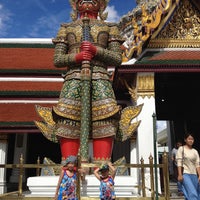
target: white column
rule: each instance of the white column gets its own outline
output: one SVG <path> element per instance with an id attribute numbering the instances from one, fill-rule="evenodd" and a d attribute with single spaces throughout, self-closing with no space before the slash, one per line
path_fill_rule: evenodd
<path id="1" fill-rule="evenodd" d="M 138 159 L 138 163 L 140 160 L 142 156 L 143 158 L 145 163 L 149 161 L 148 159 L 151 153 L 152 157 L 154 154 L 154 150 L 153 129 L 153 118 L 152 116 L 155 112 L 155 108 L 154 87 L 154 73 L 138 73 L 137 76 L 137 86 L 136 84 L 137 90 L 137 105 L 143 104 L 143 107 L 140 114 L 139 115 L 137 120 L 141 120 L 140 126 L 138 128 L 137 134 L 137 139 Z"/>
<path id="2" fill-rule="evenodd" d="M 138 152 L 138 158 L 137 162 L 140 163 L 141 158 L 143 158 L 145 164 L 148 164 L 150 155 L 152 155 L 155 163 L 154 152 L 154 144 L 153 115 L 155 112 L 155 107 L 154 86 L 154 73 L 138 73 L 137 76 L 137 105 L 143 104 L 143 107 L 141 112 L 138 116 L 137 120 L 141 120 L 140 126 L 138 127 L 137 136 L 137 144 L 136 144 Z M 145 169 L 145 184 L 147 188 L 146 192 L 148 196 L 151 194 L 149 188 L 150 190 L 150 173 L 149 169 Z M 160 178 L 159 174 L 159 170 L 157 171 L 158 175 L 158 182 Z M 158 152 L 156 152 L 157 158 L 157 164 L 158 162 Z M 141 179 L 139 176 L 138 183 L 139 181 L 140 183 Z M 160 185 L 158 189 L 160 192 Z M 156 146 L 157 148 L 157 143 Z"/>
<path id="3" fill-rule="evenodd" d="M 151 98 L 146 97 L 142 98 L 140 96 L 136 104 L 144 104 L 141 112 L 138 117 L 138 120 L 141 120 L 141 122 L 138 128 L 137 140 L 138 156 L 138 163 L 140 160 L 142 156 L 143 158 L 145 163 L 149 162 L 149 159 L 150 153 L 153 157 L 154 155 L 154 149 L 153 130 L 153 118 L 152 116 L 154 112 L 155 114 L 155 102 L 154 97 L 149 97 Z"/>
<path id="4" fill-rule="evenodd" d="M 138 155 L 137 146 L 136 146 L 137 144 L 135 140 L 133 141 L 131 141 L 131 145 L 130 149 L 131 147 L 130 158 L 130 162 L 131 164 L 135 164 L 138 163 Z M 138 182 L 139 178 L 138 173 L 138 169 L 136 168 L 131 168 L 130 171 L 130 176 L 132 179 L 133 184 L 137 186 L 138 185 L 140 184 Z M 136 194 L 138 193 L 138 188 L 134 187 L 133 189 L 133 193 Z M 126 181 L 126 178 L 125 179 Z"/>
<path id="5" fill-rule="evenodd" d="M 7 135 L 3 135 L 3 133 L 0 137 L 0 163 L 2 164 L 6 164 L 7 152 Z M 6 182 L 6 170 L 4 168 L 0 168 L 0 194 L 2 194 L 6 192 L 6 186 L 5 188 Z"/>
<path id="6" fill-rule="evenodd" d="M 26 158 L 27 142 L 27 134 L 21 133 L 22 134 L 18 134 L 20 133 L 16 134 L 15 144 L 14 157 L 13 163 L 15 164 L 19 164 L 20 163 L 20 159 L 21 155 L 23 155 L 24 163 L 26 163 Z M 19 179 L 19 169 L 15 168 L 12 170 L 12 174 L 10 178 L 10 182 L 13 183 L 18 183 Z M 25 176 L 23 176 L 23 181 L 25 180 Z"/>

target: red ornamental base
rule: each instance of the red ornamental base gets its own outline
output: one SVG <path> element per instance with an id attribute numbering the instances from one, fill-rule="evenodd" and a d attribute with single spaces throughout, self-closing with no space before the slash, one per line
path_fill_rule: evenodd
<path id="1" fill-rule="evenodd" d="M 105 137 L 107 138 L 94 139 L 93 142 L 93 156 L 94 160 L 109 160 L 111 158 L 113 145 L 113 137 Z"/>
<path id="2" fill-rule="evenodd" d="M 60 141 L 60 145 L 62 157 L 62 159 L 66 159 L 67 157 L 71 155 L 76 156 L 77 156 L 80 144 L 80 143 L 79 139 L 75 139 L 61 138 Z"/>
<path id="3" fill-rule="evenodd" d="M 113 145 L 113 137 L 104 137 L 106 138 L 93 139 L 93 159 L 96 160 L 103 161 L 108 160 L 111 158 Z M 71 155 L 77 156 L 80 145 L 80 141 L 79 139 L 75 139 L 61 138 L 60 141 L 60 145 L 62 157 L 64 159 Z"/>

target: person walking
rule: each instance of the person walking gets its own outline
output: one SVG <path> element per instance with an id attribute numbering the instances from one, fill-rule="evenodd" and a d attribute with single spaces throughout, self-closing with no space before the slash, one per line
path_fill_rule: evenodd
<path id="1" fill-rule="evenodd" d="M 172 149 L 171 154 L 171 158 L 173 165 L 173 179 L 177 182 L 178 194 L 180 196 L 182 196 L 183 195 L 182 190 L 182 186 L 180 182 L 179 182 L 177 178 L 178 178 L 178 171 L 176 159 L 176 155 L 178 150 L 181 145 L 182 147 L 182 143 L 181 141 L 177 141 L 175 147 Z"/>
<path id="2" fill-rule="evenodd" d="M 185 145 L 184 145 L 180 147 L 179 148 L 177 152 L 176 158 L 178 169 L 178 181 L 180 181 L 182 185 L 182 190 L 186 200 L 199 200 L 200 198 L 200 166 L 199 161 L 200 163 L 199 155 L 196 149 L 193 148 L 194 141 L 194 137 L 191 133 L 187 133 L 184 138 Z"/>

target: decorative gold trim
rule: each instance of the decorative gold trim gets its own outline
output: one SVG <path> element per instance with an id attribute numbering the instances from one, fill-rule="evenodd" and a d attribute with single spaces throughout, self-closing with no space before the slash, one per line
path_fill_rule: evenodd
<path id="1" fill-rule="evenodd" d="M 200 19 L 199 12 L 193 5 L 189 0 L 182 0 L 182 1 L 176 12 L 174 12 L 172 17 L 165 27 L 164 26 L 169 18 L 172 14 L 173 10 L 175 10 L 176 6 L 174 5 L 172 9 L 168 14 L 162 21 L 158 28 L 153 34 L 151 38 L 151 40 L 148 46 L 148 47 L 155 48 L 162 48 L 166 47 L 171 48 L 199 48 L 200 46 L 200 34 L 199 36 L 200 28 Z"/>
<path id="2" fill-rule="evenodd" d="M 142 109 L 143 105 L 144 104 L 141 104 L 137 106 L 129 106 L 123 109 L 121 113 L 121 118 L 119 122 L 119 132 L 117 136 L 117 139 L 123 141 L 124 141 L 132 137 L 132 136 L 140 124 L 142 122 L 140 121 L 133 122 L 133 121 L 140 113 Z"/>
<path id="3" fill-rule="evenodd" d="M 95 121 L 105 119 L 110 117 L 118 113 L 120 109 L 120 106 L 118 106 L 115 104 L 111 104 L 113 103 L 107 105 L 103 105 L 98 108 L 96 107 L 97 108 L 92 108 L 92 121 Z"/>
<path id="4" fill-rule="evenodd" d="M 158 27 L 152 34 L 151 39 L 154 39 L 158 34 L 161 30 L 165 24 L 169 19 L 172 14 L 177 6 L 178 5 L 174 4 L 171 6 L 171 8 L 167 14 L 166 16 L 161 22 L 158 26 Z"/>
<path id="5" fill-rule="evenodd" d="M 78 109 L 75 109 L 75 106 L 63 106 L 64 110 L 64 111 L 61 112 L 56 106 L 53 106 L 53 110 L 57 115 L 62 117 L 67 118 L 78 121 L 80 121 L 81 117 L 80 116 L 80 110 L 78 106 L 76 108 Z M 72 109 L 69 109 L 70 108 Z"/>
<path id="6" fill-rule="evenodd" d="M 44 136 L 45 137 L 49 140 L 56 143 L 58 142 L 58 140 L 55 134 L 54 133 L 54 127 L 52 127 L 44 123 L 45 122 L 34 121 L 34 122 L 39 129 L 42 133 Z"/>
<path id="7" fill-rule="evenodd" d="M 135 102 L 137 101 L 137 88 L 136 87 L 132 85 L 133 86 L 129 86 L 126 80 L 124 80 L 124 83 L 128 90 L 130 95 L 131 95 L 132 100 Z"/>
<path id="8" fill-rule="evenodd" d="M 52 116 L 52 109 L 48 107 L 44 107 L 37 105 L 35 107 L 38 114 L 45 122 L 46 123 L 51 126 L 54 126 L 55 124 L 55 123 Z"/>
<path id="9" fill-rule="evenodd" d="M 147 96 L 149 99 L 152 95 L 154 98 L 154 75 L 142 75 L 144 76 L 138 75 L 137 78 L 137 94 L 138 98 L 139 96 L 143 98 Z"/>
<path id="10" fill-rule="evenodd" d="M 168 38 L 164 38 L 166 39 L 157 39 L 151 40 L 148 46 L 150 48 L 200 48 L 200 40 L 190 39 L 191 40 L 187 39 L 182 39 L 176 40 Z"/>
<path id="11" fill-rule="evenodd" d="M 129 42 L 128 46 L 124 46 L 124 50 L 122 55 L 123 59 L 122 57 L 123 62 L 125 62 L 129 60 L 133 57 L 137 57 L 138 56 L 142 53 L 142 49 L 143 45 L 150 37 L 155 30 L 159 25 L 161 22 L 163 15 L 165 15 L 171 10 L 172 4 L 172 0 L 167 0 L 169 1 L 161 1 L 157 6 L 154 11 L 150 13 L 148 9 L 148 3 L 143 4 L 141 7 L 141 16 L 133 16 L 131 25 L 133 30 L 134 39 L 130 42 Z M 123 28 L 125 29 L 128 27 L 126 26 Z M 142 23 L 140 25 L 139 21 L 140 22 Z M 128 22 L 127 25 L 129 25 L 130 26 Z"/>

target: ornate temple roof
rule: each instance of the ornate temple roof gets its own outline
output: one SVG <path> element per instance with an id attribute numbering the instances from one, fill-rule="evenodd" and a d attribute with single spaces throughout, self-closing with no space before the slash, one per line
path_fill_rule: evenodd
<path id="1" fill-rule="evenodd" d="M 149 49 L 158 48 L 200 48 L 200 13 L 199 4 L 197 0 L 170 0 L 166 1 L 154 0 L 146 2 L 147 1 L 138 1 L 138 6 L 125 16 L 123 16 L 120 22 L 121 31 L 122 35 L 126 40 L 124 44 L 124 62 L 128 61 L 133 58 L 140 58 L 143 52 Z"/>
<path id="2" fill-rule="evenodd" d="M 160 51 L 156 51 L 155 49 L 151 51 L 148 51 L 139 59 L 135 62 L 135 66 L 141 66 L 141 70 L 137 71 L 142 71 L 142 69 L 147 68 L 147 65 L 151 70 L 149 71 L 158 72 L 167 72 L 165 71 L 172 72 L 176 71 L 179 72 L 192 72 L 197 71 L 195 72 L 200 72 L 200 50 L 191 49 L 193 50 L 175 49 L 176 50 L 169 49 Z"/>
<path id="3" fill-rule="evenodd" d="M 5 71 L 6 73 L 10 73 L 8 72 L 13 70 L 18 72 L 26 70 L 26 73 L 31 72 L 32 74 L 35 69 L 35 73 L 42 73 L 42 71 L 47 70 L 51 73 L 55 72 L 55 68 L 53 64 L 53 57 L 54 51 L 53 46 L 51 43 L 47 44 L 33 44 L 35 43 L 30 44 L 18 43 L 12 44 L 6 43 L 8 44 L 0 44 L 0 56 L 1 54 L 0 71 L 1 73 Z"/>
<path id="4" fill-rule="evenodd" d="M 168 50 L 170 51 L 160 52 L 159 53 L 154 55 L 150 58 L 149 59 L 149 60 L 155 60 L 163 62 L 161 61 L 165 60 L 164 61 L 168 60 L 185 61 L 183 62 L 187 61 L 190 61 L 190 64 L 192 60 L 193 61 L 195 62 L 199 60 L 200 56 L 200 51 L 193 51 L 195 50 L 189 51 L 184 51 L 186 50 L 180 51 L 181 50 L 172 51 Z"/>
<path id="5" fill-rule="evenodd" d="M 0 53 L 1 57 L 0 68 L 0 114 L 1 112 L 0 118 L 1 132 L 12 132 L 12 125 L 22 131 L 27 131 L 26 127 L 28 128 L 33 127 L 34 131 L 38 132 L 34 124 L 34 120 L 40 120 L 35 109 L 35 104 L 41 104 L 45 106 L 53 106 L 56 102 L 61 89 L 63 80 L 61 75 L 64 71 L 60 69 L 56 69 L 53 64 L 54 47 L 50 39 L 46 42 L 45 39 L 30 39 L 26 40 L 18 39 L 0 39 Z M 9 125 L 9 129 L 5 128 Z M 23 127 L 23 129 L 19 129 L 19 127 Z"/>
<path id="6" fill-rule="evenodd" d="M 12 131 L 12 127 L 32 127 L 36 132 L 40 131 L 34 126 L 34 120 L 40 120 L 39 116 L 36 111 L 35 105 L 41 105 L 45 107 L 51 107 L 56 104 L 63 84 L 62 74 L 66 72 L 66 70 L 62 68 L 55 68 L 53 62 L 54 50 L 54 46 L 50 38 L 47 42 L 45 39 L 30 39 L 26 40 L 20 39 L 0 39 L 0 88 L 0 128 L 1 132 L 7 132 Z M 21 129 L 21 131 L 27 131 L 27 129 Z"/>
<path id="7" fill-rule="evenodd" d="M 199 0 L 156 0 L 144 1 L 137 1 L 138 4 L 136 8 L 121 18 L 120 22 L 121 34 L 126 40 L 123 45 L 123 62 L 121 67 L 116 70 L 114 84 L 115 90 L 118 90 L 123 84 L 123 79 L 131 83 L 131 78 L 138 72 L 200 72 L 200 7 Z M 126 89 L 122 90 L 123 93 Z"/>

